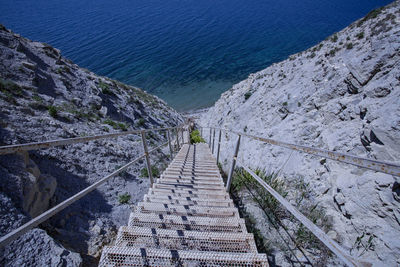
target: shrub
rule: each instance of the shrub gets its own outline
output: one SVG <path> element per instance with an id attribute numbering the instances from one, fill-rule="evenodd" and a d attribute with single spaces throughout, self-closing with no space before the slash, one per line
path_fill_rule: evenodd
<path id="1" fill-rule="evenodd" d="M 113 129 L 117 130 L 120 129 L 124 131 L 127 131 L 127 125 L 121 122 L 118 122 L 118 123 L 110 119 L 107 119 L 102 122 L 105 124 L 109 125 L 114 128 Z"/>
<path id="2" fill-rule="evenodd" d="M 245 100 L 249 99 L 251 97 L 252 93 L 250 92 L 246 92 L 244 95 Z"/>
<path id="3" fill-rule="evenodd" d="M 127 193 L 120 195 L 119 196 L 119 203 L 122 204 L 127 204 L 131 198 L 131 195 Z"/>
<path id="4" fill-rule="evenodd" d="M 123 131 L 127 131 L 127 127 L 126 124 L 122 123 L 117 123 L 117 126 Z"/>
<path id="5" fill-rule="evenodd" d="M 358 22 L 357 26 L 360 27 L 364 22 L 369 20 L 372 19 L 376 18 L 382 11 L 383 9 L 383 7 L 382 7 L 375 9 L 371 11 L 363 18 Z"/>
<path id="6" fill-rule="evenodd" d="M 348 43 L 346 46 L 347 49 L 352 49 L 353 48 L 353 44 L 352 43 Z"/>
<path id="7" fill-rule="evenodd" d="M 14 97 L 21 97 L 23 94 L 23 92 L 20 86 L 12 81 L 4 80 L 0 78 L 0 92 L 3 93 L 2 99 L 3 98 L 8 102 L 12 103 L 13 104 L 17 104 L 17 103 Z"/>
<path id="8" fill-rule="evenodd" d="M 141 117 L 138 121 L 138 126 L 140 127 L 145 126 L 145 120 L 142 118 Z"/>
<path id="9" fill-rule="evenodd" d="M 34 94 L 32 97 L 33 100 L 39 102 L 41 102 L 43 100 L 38 94 Z"/>
<path id="10" fill-rule="evenodd" d="M 151 167 L 152 176 L 155 177 L 159 177 L 160 174 L 158 168 L 154 166 Z M 149 176 L 148 173 L 147 167 L 141 169 L 141 176 L 143 177 L 147 177 Z"/>
<path id="11" fill-rule="evenodd" d="M 190 136 L 190 140 L 191 144 L 200 143 L 205 143 L 205 141 L 200 135 L 200 134 L 199 130 L 195 130 L 191 132 Z"/>
<path id="12" fill-rule="evenodd" d="M 360 39 L 364 38 L 364 32 L 361 32 L 359 33 L 355 36 L 359 39 Z"/>
<path id="13" fill-rule="evenodd" d="M 282 103 L 283 106 L 287 106 L 288 105 L 288 101 L 287 103 L 286 101 Z"/>
<path id="14" fill-rule="evenodd" d="M 49 106 L 48 109 L 49 115 L 54 118 L 58 117 L 57 116 L 58 110 L 57 112 L 57 107 L 55 106 Z"/>
<path id="15" fill-rule="evenodd" d="M 110 89 L 109 85 L 100 80 L 98 86 L 101 89 L 103 94 L 107 94 L 113 96 L 115 96 L 115 93 Z"/>
<path id="16" fill-rule="evenodd" d="M 332 43 L 333 42 L 337 42 L 338 38 L 336 34 L 331 38 Z"/>

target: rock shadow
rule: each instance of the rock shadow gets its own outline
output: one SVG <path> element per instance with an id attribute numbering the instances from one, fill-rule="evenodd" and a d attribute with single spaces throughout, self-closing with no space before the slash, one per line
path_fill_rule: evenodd
<path id="1" fill-rule="evenodd" d="M 88 242 L 92 235 L 90 233 L 90 221 L 94 221 L 101 216 L 100 213 L 111 213 L 112 207 L 99 190 L 94 190 L 57 214 L 41 225 L 51 236 L 61 243 L 67 248 L 80 253 L 84 259 L 88 257 Z M 39 155 L 36 151 L 29 154 L 33 161 L 38 165 L 41 172 L 45 174 L 49 174 L 57 179 L 57 187 L 52 202 L 52 206 L 58 204 L 84 189 L 91 185 L 85 179 L 70 172 L 62 168 L 63 162 L 57 159 Z M 85 174 L 88 172 L 82 167 L 79 172 Z"/>

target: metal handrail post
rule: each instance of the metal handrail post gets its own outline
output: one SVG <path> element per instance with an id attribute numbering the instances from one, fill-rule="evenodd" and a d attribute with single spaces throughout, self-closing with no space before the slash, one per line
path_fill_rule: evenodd
<path id="1" fill-rule="evenodd" d="M 179 133 L 178 129 L 175 129 L 176 133 L 176 139 L 177 149 L 180 150 L 179 139 Z"/>
<path id="2" fill-rule="evenodd" d="M 185 144 L 184 135 L 184 128 L 182 128 L 181 135 L 182 141 L 182 145 Z"/>
<path id="3" fill-rule="evenodd" d="M 188 144 L 190 144 L 190 129 L 188 126 L 187 132 Z"/>
<path id="4" fill-rule="evenodd" d="M 152 174 L 150 160 L 147 145 L 145 133 L 143 130 L 141 133 L 143 146 L 146 160 L 147 167 L 149 179 L 150 179 L 150 186 L 154 185 L 153 184 L 153 179 Z"/>
<path id="5" fill-rule="evenodd" d="M 212 129 L 210 126 L 209 140 L 209 146 L 211 149 L 211 137 L 212 133 Z"/>
<path id="6" fill-rule="evenodd" d="M 201 127 L 200 130 L 200 136 L 203 137 L 203 127 Z"/>
<path id="7" fill-rule="evenodd" d="M 217 147 L 217 154 L 216 161 L 218 165 L 219 162 L 220 149 L 221 139 L 221 130 L 219 130 L 218 144 Z"/>
<path id="8" fill-rule="evenodd" d="M 212 154 L 214 154 L 214 150 L 215 138 L 215 128 L 213 131 L 212 146 Z"/>
<path id="9" fill-rule="evenodd" d="M 238 135 L 238 139 L 237 140 L 233 157 L 232 162 L 231 168 L 229 174 L 226 187 L 226 191 L 228 192 L 230 191 L 230 187 L 232 182 L 233 173 L 235 168 L 237 156 L 238 154 L 241 137 L 241 135 Z"/>
<path id="10" fill-rule="evenodd" d="M 173 157 L 173 151 L 171 143 L 170 131 L 168 130 L 167 129 L 167 134 L 169 149 L 170 150 L 171 160 Z"/>

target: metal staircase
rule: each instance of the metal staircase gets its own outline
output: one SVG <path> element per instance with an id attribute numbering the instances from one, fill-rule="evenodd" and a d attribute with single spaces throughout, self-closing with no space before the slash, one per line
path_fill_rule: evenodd
<path id="1" fill-rule="evenodd" d="M 258 254 L 252 234 L 247 233 L 245 225 L 225 188 L 215 160 L 206 144 L 189 145 L 185 144 L 168 167 L 144 197 L 143 201 L 138 204 L 131 213 L 128 225 L 120 228 L 114 246 L 104 248 L 99 266 L 268 266 L 267 256 L 263 254 Z"/>

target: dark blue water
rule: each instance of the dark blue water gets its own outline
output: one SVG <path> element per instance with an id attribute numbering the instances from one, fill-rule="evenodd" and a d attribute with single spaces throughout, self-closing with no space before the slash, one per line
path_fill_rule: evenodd
<path id="1" fill-rule="evenodd" d="M 297 52 L 301 51 L 315 44 L 364 15 L 374 8 L 392 2 L 383 0 L 187 0 L 0 0 L 0 23 L 28 38 L 48 43 L 62 50 L 63 55 L 69 58 L 79 65 L 95 72 L 144 89 L 161 97 L 178 110 L 185 110 L 211 106 L 221 94 L 235 83 L 246 78 L 250 73 L 258 71 Z"/>

